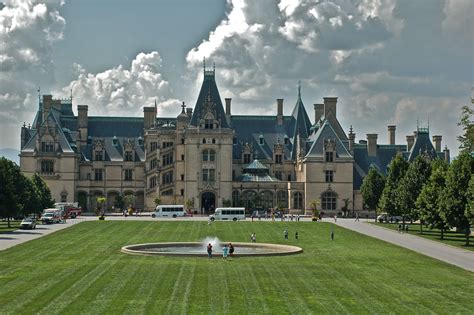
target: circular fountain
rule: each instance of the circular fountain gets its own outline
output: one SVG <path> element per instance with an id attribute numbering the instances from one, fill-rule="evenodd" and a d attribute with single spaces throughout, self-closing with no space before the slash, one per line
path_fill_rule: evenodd
<path id="1" fill-rule="evenodd" d="M 230 243 L 220 241 L 216 238 L 207 238 L 201 242 L 171 242 L 157 243 L 135 244 L 122 247 L 121 251 L 124 253 L 136 255 L 144 255 L 177 256 L 207 256 L 206 246 L 209 242 L 213 247 L 213 255 L 217 256 L 222 254 L 222 246 Z M 287 245 L 262 243 L 248 243 L 232 242 L 235 249 L 234 256 L 240 257 L 247 256 L 273 256 L 297 254 L 303 252 L 303 249 L 299 247 Z"/>

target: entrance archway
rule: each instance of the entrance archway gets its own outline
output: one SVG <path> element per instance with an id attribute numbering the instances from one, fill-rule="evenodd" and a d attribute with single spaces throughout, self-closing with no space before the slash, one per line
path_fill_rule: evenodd
<path id="1" fill-rule="evenodd" d="M 212 192 L 203 192 L 201 196 L 201 211 L 202 211 L 206 214 L 208 214 L 212 212 L 214 212 L 215 206 L 215 194 Z"/>

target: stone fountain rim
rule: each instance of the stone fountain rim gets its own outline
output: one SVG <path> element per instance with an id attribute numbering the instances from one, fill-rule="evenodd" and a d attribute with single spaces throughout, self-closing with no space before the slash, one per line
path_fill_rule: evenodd
<path id="1" fill-rule="evenodd" d="M 207 254 L 204 250 L 203 253 L 175 252 L 152 252 L 141 250 L 159 245 L 162 247 L 183 247 L 191 245 L 202 245 L 202 242 L 159 242 L 155 243 L 147 243 L 127 245 L 122 247 L 120 252 L 133 255 L 158 256 L 170 256 L 193 257 L 198 256 L 207 257 Z M 297 254 L 303 252 L 303 249 L 297 246 L 280 244 L 262 243 L 231 242 L 225 241 L 220 241 L 221 244 L 226 244 L 231 243 L 237 247 L 271 248 L 281 250 L 277 252 L 257 253 L 238 253 L 238 250 L 234 255 L 234 257 L 242 257 L 249 256 L 253 257 L 262 256 L 280 256 Z M 221 253 L 212 255 L 217 257 Z"/>

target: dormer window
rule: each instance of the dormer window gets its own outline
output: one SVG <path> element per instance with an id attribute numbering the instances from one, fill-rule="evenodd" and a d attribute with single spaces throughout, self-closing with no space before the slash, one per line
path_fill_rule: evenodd
<path id="1" fill-rule="evenodd" d="M 282 164 L 282 159 L 283 161 L 282 157 L 282 154 L 275 154 L 275 163 L 278 164 Z"/>
<path id="2" fill-rule="evenodd" d="M 284 140 L 284 144 L 287 145 L 289 144 L 289 139 L 287 135 L 285 135 Z"/>
<path id="3" fill-rule="evenodd" d="M 331 162 L 335 161 L 334 160 L 334 152 L 330 151 L 326 151 L 325 154 L 325 161 L 330 163 Z"/>
<path id="4" fill-rule="evenodd" d="M 92 144 L 92 138 L 93 137 L 89 136 L 87 138 L 87 144 L 90 145 Z"/>
<path id="5" fill-rule="evenodd" d="M 41 142 L 41 151 L 44 152 L 54 152 L 54 142 L 48 141 L 43 141 L 45 142 Z"/>
<path id="6" fill-rule="evenodd" d="M 133 151 L 125 151 L 124 160 L 125 161 L 133 161 Z"/>
<path id="7" fill-rule="evenodd" d="M 103 151 L 101 150 L 97 150 L 95 151 L 94 160 L 97 161 L 103 161 Z"/>
<path id="8" fill-rule="evenodd" d="M 138 139 L 138 144 L 139 146 L 143 146 L 143 138 L 140 136 Z"/>
<path id="9" fill-rule="evenodd" d="M 243 154 L 243 160 L 244 164 L 249 164 L 251 161 L 251 155 L 250 153 L 247 153 Z"/>
<path id="10" fill-rule="evenodd" d="M 118 146 L 118 140 L 116 136 L 114 136 L 112 142 L 113 146 Z"/>
<path id="11" fill-rule="evenodd" d="M 259 138 L 259 144 L 262 145 L 264 144 L 264 139 L 263 135 L 260 135 Z"/>
<path id="12" fill-rule="evenodd" d="M 205 119 L 205 123 L 204 128 L 207 129 L 214 129 L 214 123 L 213 119 Z"/>

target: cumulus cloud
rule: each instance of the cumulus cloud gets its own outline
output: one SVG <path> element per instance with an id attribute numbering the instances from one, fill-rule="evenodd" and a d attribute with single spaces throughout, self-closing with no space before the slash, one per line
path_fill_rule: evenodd
<path id="1" fill-rule="evenodd" d="M 137 116 L 142 115 L 142 106 L 152 106 L 156 100 L 158 104 L 159 115 L 171 115 L 175 116 L 179 111 L 179 101 L 171 98 L 171 93 L 169 83 L 163 79 L 161 72 L 162 66 L 162 60 L 158 52 L 154 51 L 149 53 L 139 53 L 131 63 L 130 69 L 126 69 L 121 65 L 106 70 L 99 73 L 89 73 L 80 65 L 76 64 L 75 69 L 78 78 L 62 89 L 62 95 L 68 95 L 72 91 L 74 98 L 80 101 L 81 104 L 89 104 L 91 115 L 122 115 Z"/>
<path id="2" fill-rule="evenodd" d="M 290 100 L 290 105 L 285 105 L 285 111 L 289 112 L 296 95 L 296 83 L 299 78 L 303 81 L 303 99 L 312 118 L 312 103 L 320 102 L 323 96 L 339 96 L 338 114 L 345 129 L 352 124 L 359 135 L 376 132 L 384 133 L 387 124 L 397 122 L 400 133 L 411 133 L 416 126 L 416 116 L 425 117 L 430 116 L 434 132 L 445 134 L 451 148 L 456 150 L 455 134 L 460 132 L 456 126 L 460 106 L 468 102 L 472 77 L 469 67 L 472 63 L 473 48 L 472 43 L 472 20 L 469 16 L 472 6 L 472 0 L 422 3 L 414 1 L 367 0 L 353 1 L 337 0 L 327 1 L 305 0 L 257 1 L 234 0 L 229 2 L 228 15 L 201 44 L 189 51 L 186 59 L 190 70 L 194 71 L 204 58 L 216 62 L 217 81 L 223 97 L 233 97 L 233 109 L 235 113 L 258 109 L 262 113 L 274 112 L 274 98 L 284 97 Z M 460 51 L 452 47 L 464 47 Z"/>
<path id="3" fill-rule="evenodd" d="M 52 47 L 54 43 L 62 38 L 65 25 L 65 19 L 59 15 L 59 10 L 62 5 L 62 1 L 6 0 L 0 6 L 0 120 L 2 137 L 0 147 L 14 146 L 18 141 L 19 137 L 17 133 L 19 124 L 25 120 L 31 120 L 24 116 L 32 114 L 31 107 L 36 106 L 33 95 L 38 87 L 38 82 L 49 83 L 54 82 L 53 71 L 54 65 L 51 57 Z"/>

